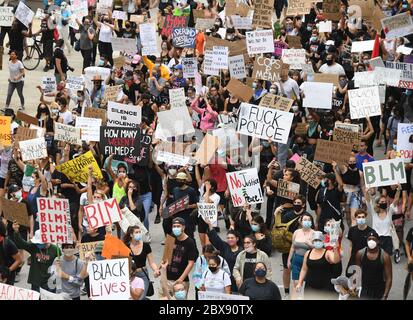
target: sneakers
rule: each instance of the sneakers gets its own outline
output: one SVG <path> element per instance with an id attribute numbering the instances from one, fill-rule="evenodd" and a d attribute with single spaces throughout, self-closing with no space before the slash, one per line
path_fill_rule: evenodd
<path id="1" fill-rule="evenodd" d="M 84 285 L 81 290 L 80 294 L 83 296 L 87 294 L 86 288 Z"/>
<path id="2" fill-rule="evenodd" d="M 159 224 L 161 221 L 160 215 L 156 215 L 156 217 L 154 223 L 155 224 Z"/>
<path id="3" fill-rule="evenodd" d="M 397 265 L 401 260 L 400 253 L 400 250 L 395 250 L 394 257 L 394 261 Z"/>

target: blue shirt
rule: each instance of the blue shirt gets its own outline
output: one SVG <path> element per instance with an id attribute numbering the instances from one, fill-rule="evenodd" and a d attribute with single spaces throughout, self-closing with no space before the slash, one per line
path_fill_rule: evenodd
<path id="1" fill-rule="evenodd" d="M 361 165 L 365 162 L 371 162 L 376 160 L 372 157 L 372 156 L 367 153 L 364 155 L 360 155 L 358 152 L 356 155 L 356 168 L 357 166 L 358 170 L 363 171 L 363 166 Z"/>

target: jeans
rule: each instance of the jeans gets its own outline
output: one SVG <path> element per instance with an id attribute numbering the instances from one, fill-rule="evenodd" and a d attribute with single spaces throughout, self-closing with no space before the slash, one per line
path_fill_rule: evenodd
<path id="1" fill-rule="evenodd" d="M 11 82 L 9 79 L 8 94 L 7 92 L 6 104 L 6 108 L 8 108 L 10 104 L 12 95 L 13 95 L 15 89 L 17 89 L 18 94 L 20 99 L 21 106 L 25 107 L 24 106 L 25 101 L 24 98 L 23 91 L 24 81 L 15 82 Z"/>
<path id="2" fill-rule="evenodd" d="M 142 194 L 141 197 L 145 213 L 144 225 L 148 230 L 149 232 L 149 219 L 150 209 L 152 202 L 152 193 L 150 192 L 144 194 Z"/>
<path id="3" fill-rule="evenodd" d="M 83 59 L 83 71 L 86 68 L 91 66 L 92 64 L 92 53 L 93 49 L 83 50 L 81 48 L 81 52 Z"/>
<path id="4" fill-rule="evenodd" d="M 287 143 L 287 144 L 278 143 L 278 152 L 277 157 L 278 155 L 278 161 L 280 165 L 280 166 L 282 170 L 285 166 L 286 162 L 288 159 L 288 153 L 289 147 L 291 143 L 291 137 L 289 137 Z"/>

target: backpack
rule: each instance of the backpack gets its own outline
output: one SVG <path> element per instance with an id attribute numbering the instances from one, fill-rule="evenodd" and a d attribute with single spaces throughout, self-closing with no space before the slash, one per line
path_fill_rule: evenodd
<path id="1" fill-rule="evenodd" d="M 291 247 L 293 233 L 288 230 L 291 224 L 295 222 L 299 217 L 297 217 L 287 223 L 281 223 L 281 217 L 283 210 L 282 208 L 276 215 L 275 223 L 271 231 L 272 243 L 273 248 L 277 250 L 282 253 L 288 253 Z"/>

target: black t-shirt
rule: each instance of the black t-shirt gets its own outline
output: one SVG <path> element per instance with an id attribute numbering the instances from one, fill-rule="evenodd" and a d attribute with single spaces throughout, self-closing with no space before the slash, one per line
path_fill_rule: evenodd
<path id="1" fill-rule="evenodd" d="M 10 50 L 23 51 L 24 42 L 24 38 L 23 31 L 27 31 L 27 29 L 19 20 L 16 29 L 11 28 L 11 33 L 13 36 L 9 38 Z"/>
<path id="2" fill-rule="evenodd" d="M 407 241 L 410 245 L 411 250 L 413 253 L 413 226 L 408 232 L 406 238 L 406 243 Z"/>
<path id="3" fill-rule="evenodd" d="M 21 187 L 22 185 L 23 173 L 24 175 L 23 170 L 22 172 L 14 159 L 11 159 L 8 164 L 9 181 L 9 185 L 15 184 Z"/>
<path id="4" fill-rule="evenodd" d="M 0 243 L 0 266 L 10 267 L 14 262 L 13 256 L 17 254 L 18 253 L 18 249 L 14 242 L 6 237 Z"/>
<path id="5" fill-rule="evenodd" d="M 147 256 L 152 252 L 151 247 L 148 243 L 143 243 L 143 247 L 141 253 L 138 255 L 134 255 L 131 251 L 131 256 L 136 265 L 137 268 L 142 268 L 146 266 L 146 264 Z"/>
<path id="6" fill-rule="evenodd" d="M 65 73 L 66 73 L 68 69 L 68 64 L 67 59 L 62 49 L 58 47 L 58 48 L 55 49 L 54 54 L 54 60 L 59 59 L 61 60 L 61 68 L 64 74 Z M 58 73 L 58 71 L 56 63 L 55 64 L 55 73 Z"/>
<path id="7" fill-rule="evenodd" d="M 292 209 L 289 209 L 283 213 L 281 218 L 281 222 L 283 223 L 287 223 L 295 219 L 297 219 L 289 226 L 288 231 L 292 233 L 293 233 L 300 227 L 299 220 L 298 218 L 306 212 L 304 210 L 303 213 L 299 214 L 295 214 L 297 213 Z"/>
<path id="8" fill-rule="evenodd" d="M 134 83 L 133 83 L 130 87 L 125 84 L 123 87 L 123 92 L 133 104 L 134 103 L 137 101 L 137 97 L 136 92 L 138 92 L 140 91 L 140 87 L 138 84 Z"/>
<path id="9" fill-rule="evenodd" d="M 151 191 L 150 182 L 149 178 L 150 174 L 147 167 L 142 167 L 138 165 L 133 165 L 134 172 L 133 179 L 139 182 L 140 190 L 141 194 L 145 194 Z"/>
<path id="10" fill-rule="evenodd" d="M 99 227 L 98 230 L 98 232 L 96 236 L 92 236 L 89 234 L 88 233 L 82 236 L 81 241 L 81 243 L 87 243 L 99 241 L 104 241 L 105 239 L 105 233 L 106 235 L 105 227 Z"/>
<path id="11" fill-rule="evenodd" d="M 254 274 L 255 266 L 257 262 L 257 253 L 246 253 L 244 266 L 243 273 L 243 280 L 244 280 L 255 277 L 254 276 Z"/>
<path id="12" fill-rule="evenodd" d="M 69 200 L 70 203 L 79 202 L 80 198 L 80 196 L 76 191 L 74 188 L 61 188 L 60 184 L 60 191 L 65 198 Z M 68 184 L 73 184 L 64 174 L 56 170 L 55 170 L 52 175 L 52 179 L 57 179 L 61 180 L 61 184 Z"/>
<path id="13" fill-rule="evenodd" d="M 182 274 L 187 266 L 189 261 L 195 262 L 198 256 L 198 251 L 195 242 L 192 238 L 188 237 L 184 240 L 180 241 L 176 239 L 172 255 L 171 263 L 167 266 L 167 280 L 177 280 Z M 189 281 L 189 277 L 185 277 L 185 281 Z"/>
<path id="14" fill-rule="evenodd" d="M 366 229 L 362 230 L 359 229 L 358 226 L 351 226 L 348 233 L 348 238 L 352 243 L 351 257 L 350 261 L 355 258 L 356 253 L 360 250 L 366 247 L 367 247 L 367 235 L 372 231 L 374 231 L 371 227 L 367 226 Z"/>
<path id="15" fill-rule="evenodd" d="M 281 295 L 278 286 L 273 282 L 268 280 L 264 283 L 258 283 L 255 278 L 251 278 L 244 281 L 239 290 L 239 293 L 250 298 L 250 300 L 281 300 Z"/>
<path id="16" fill-rule="evenodd" d="M 172 193 L 173 195 L 173 201 L 176 201 L 186 196 L 187 194 L 189 197 L 189 206 L 198 202 L 198 197 L 196 191 L 192 187 L 188 187 L 182 190 L 178 187 L 177 187 L 175 188 L 174 188 Z M 186 213 L 191 213 L 193 209 L 187 209 L 180 212 L 180 216 Z"/>

